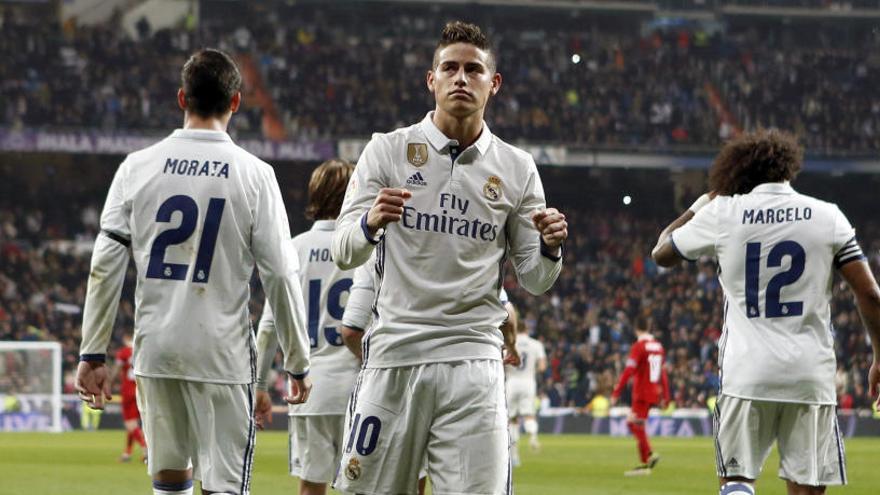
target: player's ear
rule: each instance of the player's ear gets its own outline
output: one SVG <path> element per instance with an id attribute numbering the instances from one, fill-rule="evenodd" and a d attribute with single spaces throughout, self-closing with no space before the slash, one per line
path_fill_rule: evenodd
<path id="1" fill-rule="evenodd" d="M 235 93 L 231 100 L 230 105 L 230 111 L 233 113 L 237 112 L 240 106 L 241 102 L 241 93 L 240 91 Z"/>
<path id="2" fill-rule="evenodd" d="M 433 88 L 434 80 L 434 72 L 433 67 L 431 70 L 427 71 L 426 78 L 426 83 L 427 87 L 432 94 L 434 93 L 434 86 Z"/>
<path id="3" fill-rule="evenodd" d="M 500 89 L 502 82 L 502 78 L 501 73 L 495 72 L 493 76 L 492 81 L 491 95 L 496 95 Z"/>
<path id="4" fill-rule="evenodd" d="M 186 96 L 182 88 L 178 89 L 177 98 L 178 105 L 180 109 L 185 111 L 187 110 L 186 103 Z"/>

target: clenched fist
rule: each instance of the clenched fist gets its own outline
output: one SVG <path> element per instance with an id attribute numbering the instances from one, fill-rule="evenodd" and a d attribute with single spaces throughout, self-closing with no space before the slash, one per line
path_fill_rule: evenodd
<path id="1" fill-rule="evenodd" d="M 536 212 L 532 217 L 532 220 L 535 227 L 539 232 L 545 245 L 554 252 L 550 253 L 559 256 L 560 247 L 568 235 L 567 226 L 564 215 L 554 208 L 550 208 Z"/>
<path id="2" fill-rule="evenodd" d="M 404 210 L 404 203 L 412 196 L 411 192 L 405 189 L 389 188 L 382 188 L 376 198 L 373 205 L 369 211 L 367 217 L 367 226 L 371 235 L 375 235 L 380 229 L 384 229 L 387 224 L 401 221 Z"/>

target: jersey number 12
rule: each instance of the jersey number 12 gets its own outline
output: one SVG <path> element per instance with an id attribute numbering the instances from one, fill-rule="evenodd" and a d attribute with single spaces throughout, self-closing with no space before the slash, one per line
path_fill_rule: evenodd
<path id="1" fill-rule="evenodd" d="M 795 283 L 803 274 L 805 267 L 805 251 L 801 245 L 794 241 L 786 240 L 774 245 L 768 254 L 767 261 L 768 268 L 780 267 L 785 257 L 790 257 L 790 264 L 789 269 L 776 274 L 767 282 L 765 311 L 768 318 L 799 316 L 803 314 L 803 302 L 799 301 L 785 302 L 780 301 L 780 295 L 783 287 Z M 750 319 L 762 316 L 759 305 L 759 276 L 761 256 L 761 242 L 751 242 L 747 244 L 746 261 L 746 278 L 745 282 L 747 314 Z"/>

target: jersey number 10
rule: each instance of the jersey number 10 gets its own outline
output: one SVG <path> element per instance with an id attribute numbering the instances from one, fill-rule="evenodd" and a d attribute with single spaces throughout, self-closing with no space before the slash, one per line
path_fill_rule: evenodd
<path id="1" fill-rule="evenodd" d="M 765 311 L 768 318 L 799 316 L 803 314 L 803 302 L 798 301 L 786 302 L 780 302 L 780 295 L 783 287 L 793 284 L 802 276 L 805 266 L 805 252 L 802 246 L 794 241 L 782 241 L 772 247 L 767 258 L 767 268 L 782 267 L 783 258 L 787 256 L 790 260 L 790 265 L 788 270 L 778 273 L 769 280 L 766 289 L 766 298 Z M 761 243 L 753 242 L 747 244 L 745 285 L 747 314 L 750 319 L 762 316 L 759 305 L 759 276 L 761 256 Z"/>
<path id="2" fill-rule="evenodd" d="M 165 253 L 168 246 L 185 243 L 194 233 L 199 214 L 198 205 L 192 197 L 184 195 L 175 195 L 162 202 L 156 216 L 156 222 L 169 223 L 174 212 L 181 212 L 181 224 L 176 228 L 165 230 L 155 238 L 151 247 L 149 261 L 146 273 L 147 278 L 175 280 L 185 280 L 189 268 L 189 264 L 165 263 Z M 203 283 L 208 282 L 212 262 L 221 219 L 225 205 L 225 198 L 211 198 L 207 210 L 192 277 L 192 282 Z"/>

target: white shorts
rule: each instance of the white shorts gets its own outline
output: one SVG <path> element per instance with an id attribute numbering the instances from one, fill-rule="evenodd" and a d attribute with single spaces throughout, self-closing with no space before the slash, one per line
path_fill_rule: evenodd
<path id="1" fill-rule="evenodd" d="M 525 383 L 518 380 L 508 381 L 506 385 L 506 390 L 507 404 L 510 418 L 524 417 L 529 416 L 535 416 L 536 412 L 536 386 L 534 382 L 530 383 Z"/>
<path id="2" fill-rule="evenodd" d="M 341 455 L 343 436 L 345 432 L 345 415 L 307 415 L 307 416 L 289 416 L 289 473 L 303 480 L 315 483 L 331 483 L 334 479 Z"/>
<path id="3" fill-rule="evenodd" d="M 749 400 L 722 395 L 717 402 L 715 413 L 716 457 L 718 477 L 742 477 L 756 480 L 776 440 L 780 456 L 779 477 L 804 485 L 815 486 L 846 485 L 845 453 L 837 419 L 835 406 Z"/>
<path id="4" fill-rule="evenodd" d="M 431 478 L 433 493 L 437 495 L 466 494 L 498 495 L 512 493 L 506 408 L 504 397 L 504 376 L 502 362 L 492 360 L 469 360 L 457 362 L 427 364 L 408 367 L 362 370 L 350 401 L 346 437 L 341 461 L 334 485 L 337 490 L 365 495 L 414 494 L 423 460 L 427 458 L 427 473 Z"/>
<path id="5" fill-rule="evenodd" d="M 194 479 L 201 481 L 203 490 L 241 495 L 248 495 L 255 440 L 255 425 L 253 421 L 254 387 L 248 384 L 220 384 L 137 376 L 137 397 L 148 448 L 148 471 L 151 476 L 163 470 L 185 470 L 192 467 Z"/>

